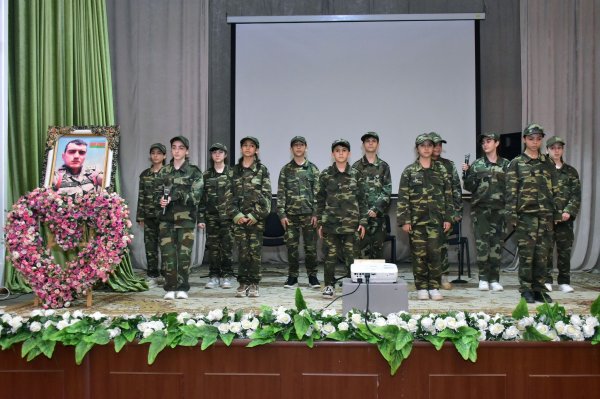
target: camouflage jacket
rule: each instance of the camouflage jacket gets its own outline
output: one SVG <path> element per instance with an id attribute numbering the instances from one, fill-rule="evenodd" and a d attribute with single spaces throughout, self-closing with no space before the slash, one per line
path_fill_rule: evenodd
<path id="1" fill-rule="evenodd" d="M 160 206 L 160 196 L 157 196 L 156 187 L 159 181 L 158 177 L 160 172 L 153 172 L 151 167 L 141 173 L 139 177 L 139 187 L 137 205 L 136 219 L 139 223 L 147 219 L 156 219 L 162 210 Z"/>
<path id="2" fill-rule="evenodd" d="M 492 164 L 488 159 L 485 155 L 473 162 L 467 171 L 464 180 L 464 188 L 472 193 L 472 198 L 471 203 L 472 209 L 479 207 L 496 210 L 504 210 L 505 206 L 506 180 L 506 175 L 509 161 L 501 157 L 497 157 L 497 162 Z"/>
<path id="3" fill-rule="evenodd" d="M 278 180 L 277 205 L 278 216 L 281 220 L 289 215 L 316 215 L 316 193 L 318 192 L 319 170 L 313 163 L 307 160 L 302 165 L 298 165 L 294 160 L 292 160 L 281 169 Z"/>
<path id="4" fill-rule="evenodd" d="M 563 162 L 561 169 L 553 168 L 556 185 L 555 198 L 555 203 L 559 214 L 565 212 L 570 214 L 571 220 L 575 219 L 579 212 L 581 200 L 581 184 L 577 170 L 573 167 Z"/>
<path id="5" fill-rule="evenodd" d="M 233 197 L 230 206 L 229 214 L 235 223 L 238 220 L 242 217 L 248 217 L 253 218 L 259 222 L 264 220 L 269 214 L 271 210 L 271 198 L 272 196 L 270 178 L 268 170 L 262 163 L 255 161 L 250 167 L 246 168 L 240 162 L 233 167 Z"/>
<path id="6" fill-rule="evenodd" d="M 207 170 L 203 173 L 204 185 L 203 195 L 198 210 L 198 223 L 206 223 L 206 216 L 207 214 L 222 220 L 230 219 L 229 210 L 230 210 L 232 198 L 233 170 L 229 165 L 225 165 L 223 172 L 219 173 L 212 167 Z"/>
<path id="7" fill-rule="evenodd" d="M 518 214 L 524 213 L 529 214 L 548 214 L 553 215 L 555 221 L 560 220 L 555 204 L 555 186 L 553 182 L 553 165 L 547 156 L 542 154 L 536 159 L 532 159 L 527 154 L 523 153 L 511 161 L 508 167 L 506 186 L 506 209 L 507 223 L 510 225 L 516 225 L 518 218 Z"/>
<path id="8" fill-rule="evenodd" d="M 462 217 L 463 208 L 462 197 L 462 189 L 460 179 L 456 168 L 454 162 L 448 159 L 441 157 L 437 160 L 442 163 L 447 172 L 447 177 L 450 182 L 451 180 L 452 201 L 453 207 L 453 219 Z"/>
<path id="9" fill-rule="evenodd" d="M 334 163 L 323 171 L 320 176 L 319 183 L 319 189 L 317 195 L 317 213 L 319 226 L 327 233 L 344 234 L 348 234 L 353 233 L 357 230 L 359 225 L 367 226 L 367 201 L 363 177 L 360 171 L 353 168 L 348 164 L 343 172 L 340 172 Z"/>
<path id="10" fill-rule="evenodd" d="M 103 182 L 103 171 L 98 171 L 94 168 L 85 168 L 79 175 L 72 174 L 71 170 L 65 165 L 64 165 L 56 171 L 54 173 L 52 184 L 52 188 L 60 194 L 64 194 L 72 196 L 77 194 L 82 195 L 102 186 Z"/>
<path id="11" fill-rule="evenodd" d="M 369 163 L 365 155 L 354 163 L 353 167 L 361 172 L 365 182 L 367 198 L 367 204 L 368 210 L 372 210 L 376 212 L 378 218 L 383 218 L 389 208 L 391 200 L 391 177 L 389 165 L 378 157 L 374 163 Z"/>
<path id="12" fill-rule="evenodd" d="M 447 171 L 439 161 L 432 161 L 431 168 L 423 168 L 418 159 L 414 163 L 406 167 L 402 173 L 398 192 L 397 213 L 397 222 L 400 227 L 405 224 L 418 225 L 425 225 L 431 222 L 442 224 L 444 222 L 452 222 L 454 211 L 451 183 L 447 176 Z"/>
<path id="13" fill-rule="evenodd" d="M 159 199 L 163 196 L 165 189 L 169 189 L 170 202 L 165 209 L 165 213 L 159 211 L 159 220 L 173 223 L 178 227 L 190 228 L 195 227 L 197 218 L 197 208 L 203 194 L 203 177 L 201 171 L 196 165 L 191 165 L 187 159 L 179 169 L 175 169 L 172 163 L 163 167 L 159 173 L 156 195 Z"/>

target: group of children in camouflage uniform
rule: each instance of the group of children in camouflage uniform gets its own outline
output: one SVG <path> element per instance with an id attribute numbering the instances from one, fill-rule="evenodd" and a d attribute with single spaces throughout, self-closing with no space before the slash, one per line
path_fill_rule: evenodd
<path id="1" fill-rule="evenodd" d="M 165 299 L 187 299 L 189 267 L 195 227 L 206 230 L 206 250 L 209 261 L 209 279 L 204 288 L 231 288 L 234 275 L 231 259 L 234 238 L 239 251 L 236 297 L 258 297 L 261 277 L 261 253 L 265 221 L 271 210 L 271 187 L 269 173 L 258 157 L 259 139 L 249 136 L 240 140 L 241 156 L 234 168 L 227 165 L 227 147 L 219 142 L 210 147 L 211 167 L 203 174 L 187 161 L 189 141 L 179 135 L 171 140 L 172 161 L 163 167 L 167 149 L 159 142 L 150 147 L 152 167 L 141 173 L 137 220 L 144 228 L 149 277 L 159 277 L 158 246 L 162 257 Z M 481 134 L 480 140 L 483 156 L 470 165 L 462 164 L 464 188 L 472 193 L 471 214 L 476 242 L 480 290 L 503 291 L 499 276 L 502 243 L 506 223 L 514 228 L 519 250 L 519 278 L 521 295 L 528 302 L 551 301 L 553 248 L 556 243 L 558 255 L 558 286 L 564 292 L 572 292 L 569 276 L 574 221 L 580 204 L 580 184 L 576 170 L 562 161 L 565 140 L 555 136 L 547 141 L 548 155 L 539 152 L 544 131 L 539 125 L 532 124 L 523 131 L 524 152 L 511 162 L 498 156 L 499 134 L 493 133 Z M 362 135 L 364 156 L 351 166 L 349 162 L 351 144 L 340 138 L 331 144 L 333 164 L 321 172 L 306 158 L 307 142 L 303 136 L 295 136 L 290 143 L 292 158 L 279 172 L 276 212 L 285 231 L 289 268 L 285 288 L 297 287 L 299 274 L 299 244 L 302 236 L 309 287 L 322 288 L 317 276 L 317 236 L 322 238 L 325 257 L 323 296 L 335 296 L 335 265 L 343 260 L 346 276 L 355 258 L 382 259 L 386 217 L 391 200 L 391 181 L 389 165 L 378 157 L 379 137 L 374 131 Z M 443 138 L 433 132 L 418 135 L 415 142 L 417 159 L 403 171 L 398 192 L 397 223 L 409 236 L 417 299 L 443 300 L 440 289 L 452 289 L 448 279 L 447 236 L 462 217 L 462 189 L 454 162 L 441 157 Z"/>

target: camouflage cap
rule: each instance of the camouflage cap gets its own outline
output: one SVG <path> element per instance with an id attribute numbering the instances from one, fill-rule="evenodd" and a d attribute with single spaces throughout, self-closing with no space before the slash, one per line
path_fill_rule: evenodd
<path id="1" fill-rule="evenodd" d="M 240 141 L 240 146 L 243 145 L 244 142 L 248 140 L 252 141 L 255 145 L 257 149 L 261 146 L 260 145 L 259 141 L 256 137 L 250 136 L 245 136 L 247 137 L 243 137 Z"/>
<path id="2" fill-rule="evenodd" d="M 377 133 L 375 132 L 370 131 L 366 133 L 361 137 L 361 141 L 363 142 L 368 138 L 375 138 L 379 143 L 379 137 Z"/>
<path id="3" fill-rule="evenodd" d="M 438 133 L 434 132 L 430 132 L 429 135 L 431 139 L 434 144 L 443 143 L 447 143 L 447 141 L 442 138 Z"/>
<path id="4" fill-rule="evenodd" d="M 346 140 L 341 138 L 339 139 L 334 140 L 331 146 L 332 151 L 333 151 L 335 147 L 340 146 L 347 148 L 349 151 L 351 148 L 350 143 Z"/>
<path id="5" fill-rule="evenodd" d="M 221 150 L 227 153 L 228 152 L 227 148 L 224 144 L 220 143 L 217 142 L 217 143 L 212 144 L 209 149 L 209 152 L 212 152 L 216 150 Z"/>
<path id="6" fill-rule="evenodd" d="M 415 141 L 415 145 L 417 146 L 427 141 L 431 141 L 433 144 L 433 140 L 430 134 L 428 133 L 424 133 L 418 135 Z"/>
<path id="7" fill-rule="evenodd" d="M 302 136 L 296 136 L 292 138 L 290 142 L 290 147 L 294 145 L 297 141 L 298 142 L 302 143 L 306 145 L 307 144 L 306 139 Z"/>
<path id="8" fill-rule="evenodd" d="M 499 141 L 500 136 L 498 133 L 490 132 L 486 132 L 488 133 L 483 133 L 479 135 L 479 141 L 481 141 L 486 138 L 488 138 L 492 139 L 496 141 Z"/>
<path id="9" fill-rule="evenodd" d="M 564 146 L 566 143 L 564 139 L 558 136 L 553 136 L 549 138 L 546 143 L 546 147 L 548 148 L 555 144 L 560 144 Z"/>
<path id="10" fill-rule="evenodd" d="M 164 154 L 166 154 L 166 147 L 161 143 L 155 143 L 151 145 L 149 153 L 150 151 L 151 153 L 153 149 L 157 149 L 163 153 Z"/>
<path id="11" fill-rule="evenodd" d="M 177 137 L 173 137 L 170 141 L 171 146 L 172 145 L 174 141 L 178 141 L 182 142 L 187 149 L 189 149 L 189 141 L 186 137 L 182 136 L 175 136 Z"/>
<path id="12" fill-rule="evenodd" d="M 529 136 L 535 134 L 541 134 L 543 138 L 545 135 L 543 127 L 537 124 L 534 123 L 530 123 L 523 131 L 522 137 L 523 136 L 524 137 Z"/>

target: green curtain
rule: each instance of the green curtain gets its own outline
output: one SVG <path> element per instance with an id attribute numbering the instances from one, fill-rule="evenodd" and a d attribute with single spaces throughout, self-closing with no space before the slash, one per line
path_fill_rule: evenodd
<path id="1" fill-rule="evenodd" d="M 48 126 L 114 125 L 115 121 L 114 114 L 105 0 L 9 0 L 9 121 L 8 126 L 9 166 L 8 199 L 13 203 L 22 195 L 38 186 L 43 173 L 42 168 Z M 134 275 L 130 258 L 126 255 L 115 274 L 109 280 L 109 286 L 116 291 L 139 291 L 148 289 L 144 280 Z M 20 274 L 7 262 L 5 279 L 7 287 L 13 291 L 31 291 Z"/>

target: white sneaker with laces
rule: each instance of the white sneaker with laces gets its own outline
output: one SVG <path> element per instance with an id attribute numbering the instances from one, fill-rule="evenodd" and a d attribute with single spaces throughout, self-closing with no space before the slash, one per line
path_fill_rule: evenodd
<path id="1" fill-rule="evenodd" d="M 429 296 L 430 296 L 432 300 L 437 301 L 442 300 L 443 298 L 442 294 L 440 293 L 438 289 L 431 289 L 433 290 L 429 290 Z"/>
<path id="2" fill-rule="evenodd" d="M 570 293 L 574 291 L 574 289 L 568 284 L 560 284 L 559 287 L 560 291 L 564 293 Z"/>
<path id="3" fill-rule="evenodd" d="M 550 283 L 545 283 L 545 289 L 546 287 L 547 291 L 552 292 L 553 288 L 552 290 L 552 284 Z"/>
<path id="4" fill-rule="evenodd" d="M 231 279 L 229 277 L 225 277 L 220 280 L 220 287 L 224 289 L 228 289 L 232 287 Z"/>
<path id="5" fill-rule="evenodd" d="M 208 282 L 205 284 L 205 288 L 208 289 L 213 289 L 218 287 L 219 285 L 219 278 L 217 277 L 210 277 Z"/>
<path id="6" fill-rule="evenodd" d="M 489 285 L 487 281 L 481 280 L 480 279 L 478 289 L 481 291 L 488 291 L 489 289 Z"/>
<path id="7" fill-rule="evenodd" d="M 322 294 L 324 296 L 329 297 L 333 297 L 335 292 L 334 287 L 332 286 L 327 286 L 323 289 Z"/>
<path id="8" fill-rule="evenodd" d="M 179 299 L 188 299 L 188 294 L 184 291 L 178 291 L 176 294 L 176 298 Z"/>
<path id="9" fill-rule="evenodd" d="M 176 299 L 175 298 L 175 292 L 173 291 L 169 291 L 164 295 L 163 299 L 170 300 Z"/>
<path id="10" fill-rule="evenodd" d="M 417 299 L 420 300 L 428 300 L 429 298 L 429 293 L 427 290 L 423 289 L 417 291 Z"/>
<path id="11" fill-rule="evenodd" d="M 496 282 L 492 282 L 491 285 L 491 287 L 492 291 L 496 292 L 503 291 L 503 287 L 500 283 Z"/>

